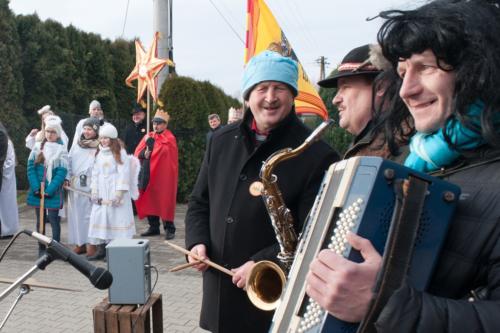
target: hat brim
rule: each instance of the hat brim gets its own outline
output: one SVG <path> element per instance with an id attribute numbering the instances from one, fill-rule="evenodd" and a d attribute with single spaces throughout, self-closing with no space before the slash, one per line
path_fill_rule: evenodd
<path id="1" fill-rule="evenodd" d="M 167 121 L 162 118 L 161 118 L 156 117 L 152 119 L 152 122 L 156 122 L 161 123 L 159 122 L 167 123 Z"/>
<path id="2" fill-rule="evenodd" d="M 357 71 L 355 72 L 344 72 L 338 73 L 335 75 L 326 79 L 322 80 L 317 83 L 320 87 L 327 88 L 335 88 L 337 87 L 337 83 L 339 78 L 364 75 L 365 76 L 370 76 L 374 77 L 381 73 L 383 71 Z"/>

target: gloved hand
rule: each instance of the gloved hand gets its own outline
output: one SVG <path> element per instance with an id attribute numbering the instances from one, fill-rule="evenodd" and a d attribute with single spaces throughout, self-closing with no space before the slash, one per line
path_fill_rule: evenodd
<path id="1" fill-rule="evenodd" d="M 155 141 L 154 138 L 150 137 L 149 136 L 146 140 L 146 145 L 149 150 L 152 151 L 154 146 Z"/>

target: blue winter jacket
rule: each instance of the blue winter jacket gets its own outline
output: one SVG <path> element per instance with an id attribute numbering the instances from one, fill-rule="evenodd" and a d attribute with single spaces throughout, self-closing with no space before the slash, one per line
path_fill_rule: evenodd
<path id="1" fill-rule="evenodd" d="M 67 173 L 67 163 L 55 163 L 52 173 L 52 178 L 50 182 L 48 182 L 45 176 L 46 170 L 44 164 L 35 164 L 36 155 L 31 153 L 27 167 L 27 174 L 30 186 L 30 187 L 27 199 L 27 204 L 34 207 L 40 207 L 40 198 L 34 194 L 36 192 L 40 192 L 41 184 L 42 180 L 45 179 L 45 196 L 44 207 L 47 209 L 61 209 L 63 205 L 63 191 L 62 187 Z"/>

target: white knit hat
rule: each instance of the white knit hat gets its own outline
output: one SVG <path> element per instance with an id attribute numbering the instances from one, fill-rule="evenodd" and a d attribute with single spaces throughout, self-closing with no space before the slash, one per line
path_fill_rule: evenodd
<path id="1" fill-rule="evenodd" d="M 112 124 L 108 123 L 104 123 L 101 127 L 100 125 L 99 134 L 99 138 L 103 137 L 107 137 L 112 139 L 116 139 L 118 137 L 118 133 L 117 130 Z"/>
<path id="2" fill-rule="evenodd" d="M 56 130 L 58 137 L 61 137 L 62 130 L 61 123 L 62 125 L 62 121 L 61 118 L 55 115 L 50 115 L 46 117 L 44 121 L 45 125 L 45 130 L 50 129 Z"/>
<path id="3" fill-rule="evenodd" d="M 89 111 L 97 107 L 98 108 L 102 110 L 100 102 L 96 100 L 93 100 L 89 105 Z"/>
<path id="4" fill-rule="evenodd" d="M 41 116 L 46 113 L 48 112 L 52 112 L 50 105 L 46 105 L 44 106 L 37 111 L 37 113 Z"/>

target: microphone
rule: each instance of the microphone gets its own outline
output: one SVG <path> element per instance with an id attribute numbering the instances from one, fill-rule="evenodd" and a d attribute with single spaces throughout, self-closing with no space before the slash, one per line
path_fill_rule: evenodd
<path id="1" fill-rule="evenodd" d="M 113 280 L 112 274 L 107 270 L 103 268 L 94 266 L 85 259 L 76 254 L 58 242 L 44 235 L 37 232 L 27 230 L 23 230 L 23 232 L 38 240 L 41 243 L 48 246 L 49 253 L 54 255 L 58 259 L 68 262 L 70 264 L 88 278 L 91 283 L 97 288 L 102 290 L 110 287 Z"/>

